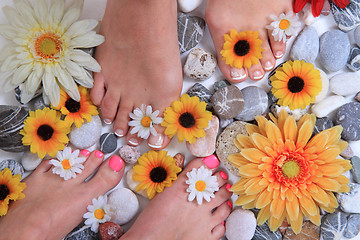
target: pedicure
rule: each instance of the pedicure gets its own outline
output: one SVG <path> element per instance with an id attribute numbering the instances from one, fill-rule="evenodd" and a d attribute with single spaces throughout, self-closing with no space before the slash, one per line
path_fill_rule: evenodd
<path id="1" fill-rule="evenodd" d="M 105 124 L 109 125 L 113 122 L 112 121 L 108 119 L 105 119 L 103 120 Z"/>
<path id="2" fill-rule="evenodd" d="M 267 71 L 271 70 L 275 67 L 274 66 L 270 61 L 266 61 L 268 62 L 265 62 L 265 67 L 263 68 Z"/>
<path id="3" fill-rule="evenodd" d="M 124 164 L 124 161 L 119 157 L 115 155 L 111 157 L 108 163 L 108 164 L 112 170 L 114 170 L 116 172 L 120 171 L 122 168 Z"/>
<path id="4" fill-rule="evenodd" d="M 97 150 L 95 153 L 95 156 L 98 158 L 102 158 L 104 155 L 101 151 Z"/>
<path id="5" fill-rule="evenodd" d="M 275 57 L 278 58 L 280 58 L 285 54 L 281 51 L 279 51 L 275 53 Z"/>
<path id="6" fill-rule="evenodd" d="M 225 226 L 225 221 L 223 221 L 222 224 L 223 225 Z"/>
<path id="7" fill-rule="evenodd" d="M 227 201 L 228 206 L 232 209 L 233 205 L 231 202 L 232 201 Z"/>
<path id="8" fill-rule="evenodd" d="M 230 189 L 232 186 L 231 184 L 228 184 L 224 187 L 226 187 L 227 191 L 231 192 Z"/>
<path id="9" fill-rule="evenodd" d="M 253 77 L 255 80 L 262 79 L 264 75 L 261 71 L 255 71 L 253 75 Z"/>
<path id="10" fill-rule="evenodd" d="M 85 149 L 83 149 L 83 151 L 82 149 L 80 153 L 84 156 L 86 157 L 89 156 L 90 153 L 91 152 Z"/>
<path id="11" fill-rule="evenodd" d="M 221 171 L 220 172 L 220 176 L 225 180 L 229 179 L 228 178 L 228 176 L 225 172 Z"/>
<path id="12" fill-rule="evenodd" d="M 231 68 L 230 71 L 231 78 L 234 80 L 241 80 L 245 78 L 246 77 L 246 73 L 244 69 L 243 68 L 241 69 L 235 68 Z"/>
<path id="13" fill-rule="evenodd" d="M 123 137 L 124 135 L 123 131 L 121 129 L 117 129 L 114 133 L 117 137 Z"/>
<path id="14" fill-rule="evenodd" d="M 202 159 L 203 162 L 208 168 L 213 169 L 217 167 L 218 167 L 219 163 L 219 162 L 218 158 L 214 155 L 209 155 L 211 156 L 208 156 Z"/>
<path id="15" fill-rule="evenodd" d="M 161 148 L 164 141 L 164 137 L 163 134 L 159 134 L 155 135 L 155 136 L 151 134 L 151 136 L 149 138 L 148 145 L 149 147 L 157 149 L 157 148 Z"/>
<path id="16" fill-rule="evenodd" d="M 137 139 L 133 138 L 129 139 L 128 142 L 132 145 L 137 146 L 139 143 Z"/>

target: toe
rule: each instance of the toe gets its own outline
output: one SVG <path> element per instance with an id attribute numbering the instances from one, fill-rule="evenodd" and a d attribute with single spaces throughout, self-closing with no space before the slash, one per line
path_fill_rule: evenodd
<path id="1" fill-rule="evenodd" d="M 114 120 L 116 115 L 120 100 L 120 97 L 119 92 L 114 89 L 108 89 L 108 90 L 105 95 L 101 104 L 101 115 L 103 119 L 103 121 L 107 124 L 111 124 Z"/>
<path id="2" fill-rule="evenodd" d="M 232 195 L 233 193 L 229 190 L 231 186 L 230 184 L 226 184 L 221 187 L 220 187 L 219 191 L 215 192 L 215 198 L 213 199 L 209 202 L 209 207 L 210 205 L 211 209 L 215 208 L 219 206 L 224 202 L 228 200 Z"/>
<path id="3" fill-rule="evenodd" d="M 218 224 L 212 231 L 212 235 L 214 239 L 219 239 L 223 237 L 225 233 L 226 229 L 224 225 L 225 224 L 220 223 L 222 224 Z"/>
<path id="4" fill-rule="evenodd" d="M 194 159 L 187 164 L 183 172 L 181 173 L 185 176 L 187 172 L 192 171 L 193 168 L 199 168 L 202 166 L 204 166 L 209 169 L 215 172 L 218 167 L 220 163 L 218 159 L 215 155 L 210 155 L 210 156 L 203 158 L 198 158 Z"/>
<path id="5" fill-rule="evenodd" d="M 224 201 L 220 206 L 215 209 L 212 215 L 212 222 L 216 228 L 217 224 L 218 225 L 223 223 L 227 218 L 230 215 L 232 207 L 229 205 L 229 201 Z"/>
<path id="6" fill-rule="evenodd" d="M 94 85 L 90 93 L 91 99 L 94 104 L 98 106 L 100 105 L 104 97 L 105 93 L 105 83 L 104 78 L 102 73 L 101 72 L 99 73 L 94 73 Z"/>
<path id="7" fill-rule="evenodd" d="M 267 36 L 262 39 L 264 39 L 263 42 L 262 46 L 264 49 L 264 51 L 262 53 L 262 59 L 260 59 L 260 61 L 262 68 L 266 71 L 270 71 L 275 67 L 276 61 L 275 57 L 274 57 L 273 53 L 269 44 L 268 38 Z"/>
<path id="8" fill-rule="evenodd" d="M 129 113 L 133 111 L 133 103 L 128 99 L 121 99 L 120 105 L 117 113 L 113 128 L 115 133 L 118 137 L 122 137 L 126 135 L 128 131 L 129 127 L 128 128 L 128 123 L 130 120 Z"/>
<path id="9" fill-rule="evenodd" d="M 51 160 L 43 160 L 36 168 L 34 171 L 42 173 L 46 172 L 50 170 L 52 166 L 49 161 Z"/>
<path id="10" fill-rule="evenodd" d="M 84 168 L 82 172 L 83 173 L 78 174 L 76 178 L 77 183 L 78 182 L 82 182 L 90 176 L 99 166 L 103 161 L 104 155 L 101 151 L 97 150 L 91 153 L 84 163 Z"/>
<path id="11" fill-rule="evenodd" d="M 130 128 L 130 130 L 126 136 L 126 139 L 127 143 L 131 146 L 137 146 L 141 144 L 142 140 L 143 139 L 139 137 L 138 138 L 137 133 L 132 134 L 131 131 L 132 133 L 133 128 Z"/>
<path id="12" fill-rule="evenodd" d="M 268 31 L 270 42 L 271 47 L 273 56 L 277 59 L 279 59 L 283 57 L 285 53 L 286 47 L 286 41 L 285 43 L 282 41 L 275 41 L 275 40 L 271 34 L 271 33 L 272 32 Z"/>
<path id="13" fill-rule="evenodd" d="M 165 148 L 166 147 L 167 147 L 171 140 L 168 136 L 164 134 L 165 128 L 159 125 L 158 124 L 155 128 L 157 132 L 157 134 L 156 135 L 152 135 L 152 133 L 148 139 L 148 146 L 154 150 L 160 150 Z"/>
<path id="14" fill-rule="evenodd" d="M 249 78 L 255 81 L 261 80 L 264 77 L 265 73 L 264 69 L 263 69 L 262 65 L 258 64 L 254 65 L 252 65 L 248 70 L 249 74 Z"/>

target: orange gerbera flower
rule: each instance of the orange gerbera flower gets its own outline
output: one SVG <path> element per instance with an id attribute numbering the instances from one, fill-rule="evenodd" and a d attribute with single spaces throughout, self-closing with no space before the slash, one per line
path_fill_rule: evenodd
<path id="1" fill-rule="evenodd" d="M 332 212 L 339 206 L 333 192 L 346 192 L 350 190 L 347 184 L 349 180 L 342 174 L 352 168 L 349 161 L 336 157 L 346 148 L 347 143 L 339 139 L 343 128 L 338 126 L 323 131 L 311 138 L 315 122 L 315 116 L 306 114 L 297 122 L 283 110 L 279 115 L 278 119 L 271 115 L 272 122 L 261 116 L 256 117 L 258 126 L 249 124 L 246 128 L 250 136 L 238 135 L 235 141 L 236 146 L 240 149 L 240 153 L 229 155 L 228 160 L 238 168 L 241 179 L 230 189 L 239 196 L 235 204 L 247 209 L 256 208 L 261 209 L 257 217 L 257 221 L 260 226 L 267 220 L 271 230 L 275 231 L 282 223 L 285 217 L 295 233 L 300 233 L 304 216 L 308 217 L 315 225 L 320 225 L 319 207 L 328 212 Z"/>
<path id="2" fill-rule="evenodd" d="M 262 56 L 261 52 L 265 50 L 261 46 L 262 40 L 258 38 L 258 31 L 249 31 L 237 33 L 237 31 L 231 28 L 230 34 L 225 34 L 224 37 L 225 42 L 223 48 L 220 53 L 222 54 L 223 58 L 226 62 L 227 65 L 228 63 L 231 67 L 235 67 L 240 69 L 243 67 L 248 68 L 252 65 L 258 64 Z"/>

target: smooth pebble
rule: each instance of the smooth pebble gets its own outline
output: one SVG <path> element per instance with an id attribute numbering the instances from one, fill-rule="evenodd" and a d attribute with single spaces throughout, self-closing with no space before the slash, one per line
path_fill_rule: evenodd
<path id="1" fill-rule="evenodd" d="M 42 162 L 42 159 L 37 156 L 39 155 L 29 152 L 25 152 L 21 159 L 21 163 L 22 165 L 26 171 L 32 171 L 36 169 L 38 165 Z"/>
<path id="2" fill-rule="evenodd" d="M 346 65 L 350 70 L 355 71 L 355 72 L 360 70 L 360 49 L 356 47 L 353 47 L 350 52 L 350 55 Z"/>
<path id="3" fill-rule="evenodd" d="M 195 83 L 186 93 L 191 97 L 196 96 L 200 99 L 199 100 L 204 102 L 207 104 L 206 108 L 207 110 L 211 110 L 212 108 L 211 97 L 213 94 L 211 91 L 201 84 L 199 83 Z"/>
<path id="4" fill-rule="evenodd" d="M 119 147 L 119 154 L 122 159 L 127 163 L 131 164 L 135 164 L 140 156 L 141 155 L 139 150 L 135 147 L 127 145 L 126 145 Z"/>
<path id="5" fill-rule="evenodd" d="M 211 99 L 214 111 L 220 118 L 228 119 L 233 118 L 240 114 L 244 107 L 244 100 L 243 95 L 239 88 L 233 85 L 232 85 L 222 88 L 215 92 Z"/>
<path id="6" fill-rule="evenodd" d="M 360 232 L 360 214 L 352 214 L 347 218 L 348 222 L 343 234 L 344 236 L 345 237 L 349 239 L 353 238 L 359 234 Z"/>
<path id="7" fill-rule="evenodd" d="M 256 228 L 256 219 L 254 214 L 252 211 L 239 208 L 231 212 L 226 221 L 226 226 L 225 224 L 226 230 L 225 235 L 228 240 L 251 240 L 254 235 Z"/>
<path id="8" fill-rule="evenodd" d="M 360 103 L 358 102 L 349 102 L 340 107 L 337 112 L 336 117 L 336 124 L 341 125 L 343 128 L 342 135 L 341 133 L 342 138 L 348 141 L 355 141 L 360 140 Z"/>
<path id="9" fill-rule="evenodd" d="M 5 160 L 0 161 L 0 171 L 1 171 L 6 168 L 10 169 L 10 172 L 11 170 L 13 176 L 16 175 L 20 174 L 22 177 L 24 173 L 24 169 L 22 165 L 15 160 L 13 159 L 7 159 Z"/>
<path id="10" fill-rule="evenodd" d="M 178 13 L 177 23 L 178 33 L 178 40 L 180 52 L 181 53 L 185 52 L 191 49 L 197 45 L 198 45 L 204 34 L 206 24 L 204 19 L 201 18 L 196 16 L 190 16 L 190 15 L 179 12 Z"/>
<path id="11" fill-rule="evenodd" d="M 98 116 L 92 116 L 92 121 L 84 123 L 80 128 L 73 127 L 69 135 L 70 142 L 77 148 L 80 149 L 85 149 L 90 147 L 94 145 L 99 141 L 101 134 L 102 123 L 100 117 Z"/>
<path id="12" fill-rule="evenodd" d="M 343 193 L 339 193 L 338 192 L 337 197 L 341 210 L 347 213 L 360 213 L 360 184 L 354 183 L 349 183 L 350 191 L 351 192 Z"/>
<path id="13" fill-rule="evenodd" d="M 270 106 L 270 111 L 277 117 L 278 117 L 281 111 L 284 110 L 290 115 L 293 116 L 296 121 L 300 119 L 303 115 L 307 113 L 309 109 L 309 106 L 308 106 L 304 109 L 299 109 L 289 110 L 291 109 L 287 106 L 282 106 L 275 104 L 274 104 Z"/>
<path id="14" fill-rule="evenodd" d="M 186 13 L 190 12 L 194 10 L 200 6 L 202 4 L 203 0 L 178 0 L 178 9 L 183 12 Z"/>
<path id="15" fill-rule="evenodd" d="M 338 95 L 346 96 L 353 95 L 360 91 L 360 75 L 354 72 L 349 72 L 345 73 L 341 73 L 334 76 L 330 79 L 330 90 L 334 93 Z"/>
<path id="16" fill-rule="evenodd" d="M 327 97 L 320 102 L 313 105 L 312 104 L 311 111 L 311 112 L 315 114 L 318 118 L 321 118 L 326 116 L 340 107 L 346 103 L 346 99 L 342 96 L 335 95 Z"/>
<path id="17" fill-rule="evenodd" d="M 320 69 L 317 69 L 320 71 L 320 75 L 322 84 L 322 88 L 320 92 L 315 96 L 315 100 L 314 103 L 318 103 L 322 101 L 326 96 L 328 94 L 329 86 L 329 79 L 326 73 Z"/>
<path id="18" fill-rule="evenodd" d="M 116 150 L 117 146 L 117 139 L 114 133 L 105 133 L 101 135 L 100 140 L 100 150 L 105 153 L 110 153 Z"/>
<path id="19" fill-rule="evenodd" d="M 122 225 L 128 223 L 135 216 L 139 209 L 139 202 L 135 194 L 130 190 L 126 188 L 118 188 L 109 194 L 108 199 L 108 206 L 109 204 L 111 210 L 109 214 L 111 218 L 111 221 L 117 224 Z"/>
<path id="20" fill-rule="evenodd" d="M 314 63 L 319 51 L 319 39 L 318 34 L 315 28 L 316 27 L 308 26 L 302 30 L 295 40 L 291 48 L 290 54 L 290 58 L 293 60 L 303 60 L 307 62 Z M 312 12 L 310 15 L 312 16 Z"/>
<path id="21" fill-rule="evenodd" d="M 321 132 L 334 126 L 334 122 L 329 118 L 328 117 L 324 117 L 322 118 L 317 118 L 315 124 L 313 132 L 314 136 L 315 135 Z"/>
<path id="22" fill-rule="evenodd" d="M 351 158 L 352 168 L 351 170 L 350 170 L 352 174 L 353 178 L 353 179 L 356 183 L 360 183 L 360 158 L 358 156 L 354 156 Z"/>
<path id="23" fill-rule="evenodd" d="M 325 240 L 330 240 L 341 239 L 344 230 L 347 224 L 347 215 L 340 211 L 336 211 L 336 212 L 329 214 L 325 215 L 321 220 L 321 224 L 320 229 L 321 227 L 320 235 L 320 239 Z"/>
<path id="24" fill-rule="evenodd" d="M 343 9 L 339 7 L 335 4 L 332 1 L 331 5 L 331 9 L 333 17 L 336 23 L 340 29 L 346 32 L 351 30 L 360 24 L 360 1 L 358 0 L 350 0 L 349 4 Z"/>
<path id="25" fill-rule="evenodd" d="M 266 92 L 261 88 L 254 86 L 249 86 L 242 89 L 241 90 L 244 100 L 244 107 L 240 114 L 235 117 L 236 120 L 245 121 L 250 121 L 254 120 L 257 115 L 261 115 L 267 111 L 268 107 L 268 96 Z"/>

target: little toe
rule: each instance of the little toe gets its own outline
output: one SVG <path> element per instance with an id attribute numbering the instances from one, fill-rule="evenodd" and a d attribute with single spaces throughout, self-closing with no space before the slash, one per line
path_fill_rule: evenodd
<path id="1" fill-rule="evenodd" d="M 119 136 L 117 137 L 122 137 L 126 135 L 128 131 L 129 128 L 128 123 L 130 120 L 129 113 L 133 111 L 133 104 L 126 99 L 121 99 L 120 103 L 114 123 L 113 127 L 115 135 Z"/>
<path id="2" fill-rule="evenodd" d="M 215 227 L 220 224 L 222 225 L 222 224 L 227 218 L 230 214 L 232 209 L 228 203 L 228 201 L 224 201 L 220 206 L 215 209 L 212 215 L 212 223 L 213 223 Z"/>
<path id="3" fill-rule="evenodd" d="M 285 53 L 286 47 L 286 42 L 280 41 L 276 41 L 273 36 L 272 36 L 270 31 L 269 30 L 269 35 L 270 43 L 273 55 L 276 59 L 279 59 L 283 57 Z"/>
<path id="4" fill-rule="evenodd" d="M 100 105 L 105 95 L 105 83 L 103 74 L 101 72 L 99 73 L 94 73 L 94 85 L 91 89 L 90 94 L 91 99 L 94 104 L 98 106 Z"/>
<path id="5" fill-rule="evenodd" d="M 111 124 L 114 120 L 116 115 L 120 100 L 120 96 L 118 92 L 117 91 L 112 89 L 110 90 L 108 89 L 102 101 L 101 106 L 101 114 L 102 118 L 106 125 L 107 124 Z"/>
<path id="6" fill-rule="evenodd" d="M 220 239 L 225 235 L 226 229 L 224 224 L 222 223 L 214 227 L 212 231 L 212 235 L 214 239 Z"/>
<path id="7" fill-rule="evenodd" d="M 104 154 L 100 151 L 98 150 L 96 150 L 91 153 L 83 164 L 84 168 L 82 171 L 82 173 L 78 174 L 76 178 L 77 182 L 82 182 L 90 176 L 99 166 L 103 161 L 104 157 Z"/>
<path id="8" fill-rule="evenodd" d="M 156 135 L 151 134 L 149 137 L 147 142 L 149 147 L 153 149 L 154 150 L 160 150 L 165 148 L 166 147 L 167 147 L 171 140 L 168 136 L 164 134 L 165 130 L 165 128 L 159 125 L 156 125 L 154 128 L 156 129 L 157 133 Z"/>
<path id="9" fill-rule="evenodd" d="M 142 138 L 138 137 L 137 133 L 133 133 L 132 135 L 131 131 L 135 128 L 131 127 L 129 131 L 127 135 L 126 134 L 126 139 L 127 143 L 131 146 L 137 146 L 141 144 L 142 142 Z"/>
<path id="10" fill-rule="evenodd" d="M 261 80 L 264 77 L 265 73 L 264 69 L 263 69 L 262 65 L 258 64 L 254 65 L 252 65 L 248 70 L 250 79 L 254 80 L 255 81 Z"/>

